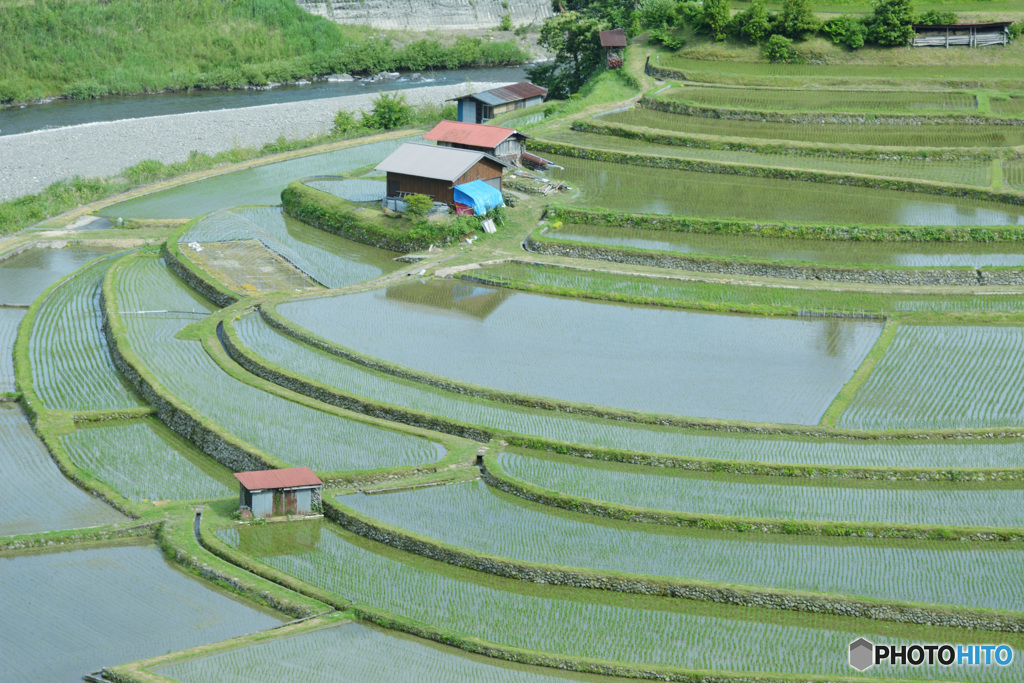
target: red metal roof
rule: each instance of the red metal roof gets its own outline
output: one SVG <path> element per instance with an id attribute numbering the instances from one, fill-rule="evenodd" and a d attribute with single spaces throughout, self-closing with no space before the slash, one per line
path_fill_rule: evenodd
<path id="1" fill-rule="evenodd" d="M 305 486 L 322 485 L 322 482 L 309 467 L 294 468 L 243 472 L 234 475 L 247 490 L 300 487 Z"/>
<path id="2" fill-rule="evenodd" d="M 625 47 L 627 44 L 625 33 L 623 27 L 600 32 L 600 42 L 603 47 Z"/>
<path id="3" fill-rule="evenodd" d="M 455 143 L 476 147 L 493 148 L 497 146 L 511 135 L 517 133 L 515 129 L 472 123 L 446 120 L 441 122 L 425 135 L 423 139 Z"/>

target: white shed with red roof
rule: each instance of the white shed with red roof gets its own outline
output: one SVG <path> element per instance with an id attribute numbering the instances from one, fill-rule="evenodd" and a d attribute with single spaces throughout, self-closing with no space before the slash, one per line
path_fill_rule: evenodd
<path id="1" fill-rule="evenodd" d="M 234 474 L 240 483 L 240 506 L 249 508 L 255 517 L 268 517 L 294 514 L 308 515 L 319 508 L 323 483 L 312 470 L 306 467 L 244 472 Z"/>

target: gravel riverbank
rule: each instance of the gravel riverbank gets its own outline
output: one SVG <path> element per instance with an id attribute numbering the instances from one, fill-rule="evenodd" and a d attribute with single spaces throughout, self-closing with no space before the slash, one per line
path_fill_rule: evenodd
<path id="1" fill-rule="evenodd" d="M 41 190 L 53 182 L 78 175 L 85 177 L 110 176 L 145 159 L 154 159 L 167 163 L 184 160 L 192 150 L 212 154 L 235 147 L 258 147 L 283 135 L 290 139 L 306 137 L 329 130 L 335 113 L 341 109 L 355 111 L 369 108 L 377 93 L 233 109 L 199 112 L 86 124 L 0 137 L 0 200 L 6 200 Z M 411 104 L 436 103 L 465 94 L 502 86 L 508 83 L 467 82 L 463 84 L 406 89 L 402 91 Z"/>

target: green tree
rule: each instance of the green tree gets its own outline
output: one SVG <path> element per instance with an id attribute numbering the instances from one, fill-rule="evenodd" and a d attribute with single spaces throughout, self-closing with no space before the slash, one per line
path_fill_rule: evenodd
<path id="1" fill-rule="evenodd" d="M 790 62 L 793 58 L 793 53 L 791 49 L 793 40 L 779 34 L 774 34 L 768 40 L 763 48 L 764 56 L 772 62 Z"/>
<path id="2" fill-rule="evenodd" d="M 913 25 L 915 18 L 913 0 L 873 0 L 873 12 L 866 22 L 869 40 L 882 46 L 897 46 L 906 45 L 913 35 Z"/>
<path id="3" fill-rule="evenodd" d="M 565 98 L 578 91 L 603 63 L 603 54 L 599 34 L 606 26 L 596 19 L 586 17 L 574 11 L 567 11 L 547 19 L 542 26 L 538 43 L 555 53 L 554 61 L 527 70 L 528 76 L 536 83 L 548 88 L 552 95 L 559 98 Z"/>
<path id="4" fill-rule="evenodd" d="M 850 15 L 844 15 L 831 19 L 823 24 L 822 30 L 832 42 L 838 45 L 844 45 L 852 49 L 858 49 L 864 46 L 866 35 L 866 29 L 863 23 Z"/>
<path id="5" fill-rule="evenodd" d="M 353 115 L 349 111 L 343 110 L 339 110 L 334 117 L 333 128 L 333 133 L 339 135 L 343 135 L 355 129 L 358 125 Z"/>
<path id="6" fill-rule="evenodd" d="M 408 104 L 404 94 L 396 93 L 381 93 L 379 97 L 373 101 L 373 110 L 368 113 L 364 112 L 362 120 L 364 125 L 369 128 L 383 130 L 392 130 L 408 125 L 413 119 L 413 107 Z"/>
<path id="7" fill-rule="evenodd" d="M 769 15 L 764 0 L 753 0 L 750 7 L 739 14 L 735 18 L 739 26 L 738 33 L 740 38 L 751 43 L 759 43 L 768 36 L 770 29 Z"/>
<path id="8" fill-rule="evenodd" d="M 676 3 L 675 0 L 642 0 L 637 11 L 638 19 L 640 27 L 644 29 L 654 29 L 670 27 L 675 24 L 676 16 L 674 11 Z"/>
<path id="9" fill-rule="evenodd" d="M 704 0 L 702 16 L 701 21 L 704 32 L 716 40 L 725 40 L 727 32 L 726 28 L 729 23 L 731 18 L 730 5 L 730 0 Z"/>
<path id="10" fill-rule="evenodd" d="M 785 0 L 782 13 L 779 20 L 779 27 L 784 35 L 796 39 L 801 39 L 817 31 L 820 27 L 820 22 L 814 14 L 813 5 L 813 0 Z"/>
<path id="11" fill-rule="evenodd" d="M 409 194 L 404 199 L 406 206 L 406 212 L 414 217 L 421 218 L 425 216 L 429 211 L 433 209 L 433 200 L 426 195 L 420 194 Z"/>

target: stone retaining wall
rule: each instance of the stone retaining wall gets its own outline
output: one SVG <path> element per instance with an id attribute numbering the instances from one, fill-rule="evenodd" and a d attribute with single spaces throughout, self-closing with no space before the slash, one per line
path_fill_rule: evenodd
<path id="1" fill-rule="evenodd" d="M 178 259 L 185 258 L 168 246 L 169 242 L 164 245 L 163 254 L 168 267 L 180 278 L 193 289 L 220 308 L 226 307 L 238 301 L 239 297 L 215 286 L 195 272 Z"/>

